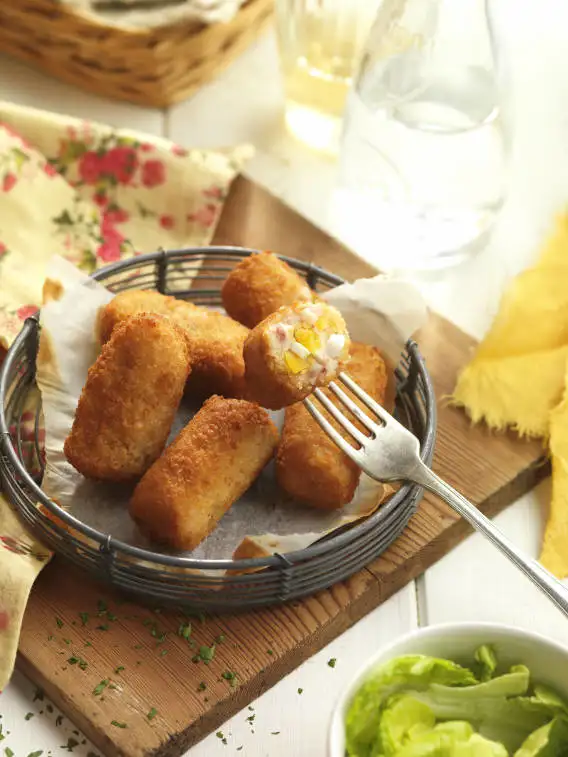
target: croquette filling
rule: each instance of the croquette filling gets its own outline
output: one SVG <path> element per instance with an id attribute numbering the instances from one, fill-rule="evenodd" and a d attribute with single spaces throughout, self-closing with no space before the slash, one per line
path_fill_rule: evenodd
<path id="1" fill-rule="evenodd" d="M 283 321 L 273 324 L 267 332 L 272 352 L 281 357 L 290 374 L 304 376 L 311 381 L 337 370 L 339 360 L 343 355 L 346 344 L 346 336 L 341 325 L 334 316 L 333 312 L 323 302 L 306 306 L 300 307 Z"/>

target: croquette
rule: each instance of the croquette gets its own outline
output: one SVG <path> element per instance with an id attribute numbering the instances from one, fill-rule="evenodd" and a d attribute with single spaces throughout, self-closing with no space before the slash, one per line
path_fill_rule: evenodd
<path id="1" fill-rule="evenodd" d="M 124 321 L 115 329 L 88 373 L 87 380 L 80 397 L 71 431 L 64 444 L 65 457 L 85 477 L 99 480 L 128 481 L 141 477 L 163 451 L 190 371 L 190 358 L 184 334 L 171 320 L 158 315 L 142 314 Z"/>
<path id="2" fill-rule="evenodd" d="M 181 550 L 192 550 L 214 530 L 218 522 L 231 506 L 251 485 L 274 453 L 278 438 L 277 430 L 265 410 L 251 402 L 214 396 L 209 399 L 137 485 L 130 503 L 130 513 L 142 531 L 151 539 Z"/>
<path id="3" fill-rule="evenodd" d="M 329 510 L 340 508 L 352 500 L 360 478 L 360 468 L 345 455 L 313 418 L 302 402 L 286 408 L 284 424 L 276 458 L 276 477 L 279 484 L 288 494 L 305 503 L 317 508 Z M 387 367 L 377 348 L 352 341 L 350 348 L 351 359 L 346 373 L 379 403 L 383 405 L 387 394 L 388 376 Z M 351 437 L 346 434 L 324 409 L 320 407 L 325 416 L 342 435 L 352 443 Z M 341 410 L 345 410 L 328 388 L 324 392 Z M 341 387 L 361 408 L 366 409 L 346 387 Z"/>
<path id="4" fill-rule="evenodd" d="M 116 325 L 132 315 L 142 312 L 158 313 L 169 317 L 185 331 L 192 365 L 192 374 L 188 384 L 188 392 L 200 400 L 215 393 L 228 397 L 243 397 L 245 393 L 243 346 L 249 330 L 229 317 L 216 311 L 152 291 L 140 290 L 129 290 L 117 294 L 98 314 L 98 333 L 103 343 L 108 339 Z"/>
<path id="5" fill-rule="evenodd" d="M 317 387 L 327 385 L 346 365 L 349 358 L 349 337 L 345 323 L 339 311 L 324 302 L 320 301 L 315 303 L 303 303 L 281 308 L 259 324 L 249 333 L 244 346 L 245 374 L 248 398 L 256 401 L 264 407 L 278 409 L 302 400 Z"/>
<path id="6" fill-rule="evenodd" d="M 249 328 L 253 328 L 262 321 L 281 307 L 302 301 L 311 301 L 314 295 L 304 280 L 286 263 L 270 252 L 263 252 L 245 257 L 228 275 L 222 287 L 222 299 L 226 312 L 233 318 Z"/>

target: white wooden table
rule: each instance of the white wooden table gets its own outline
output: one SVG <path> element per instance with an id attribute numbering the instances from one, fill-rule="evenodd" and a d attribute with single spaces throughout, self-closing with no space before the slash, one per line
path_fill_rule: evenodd
<path id="1" fill-rule="evenodd" d="M 191 757 L 238 754 L 247 757 L 312 757 L 324 754 L 328 721 L 334 701 L 357 666 L 378 647 L 418 626 L 452 621 L 487 620 L 528 627 L 565 642 L 568 622 L 481 537 L 473 536 L 420 577 L 253 703 L 257 717 L 254 735 L 246 721 L 249 711 L 241 712 L 223 726 L 227 747 L 213 734 L 190 751 Z M 446 274 L 441 281 L 422 284 L 430 305 L 476 336 L 481 336 L 489 323 L 505 280 L 528 263 L 554 212 L 568 199 L 568 8 L 563 0 L 495 0 L 499 42 L 509 71 L 505 115 L 515 126 L 511 152 L 511 180 L 507 204 L 491 247 L 459 270 Z M 58 83 L 18 63 L 0 57 L 1 98 L 166 136 L 185 146 L 224 146 L 251 141 L 258 149 L 246 173 L 321 226 L 334 231 L 327 212 L 334 181 L 334 164 L 305 150 L 284 133 L 281 124 L 282 95 L 273 36 L 269 33 L 218 79 L 186 103 L 164 111 L 148 110 L 96 98 Z M 46 702 L 33 701 L 33 686 L 17 673 L 0 698 L 1 722 L 5 736 L 0 751 L 8 747 L 18 757 L 43 749 L 44 756 L 60 754 L 69 737 L 82 741 L 69 721 L 56 725 L 57 712 L 50 712 Z M 533 556 L 538 552 L 543 523 L 542 508 L 551 494 L 548 481 L 495 519 L 505 532 Z M 87 743 L 74 748 L 81 756 L 95 750 Z M 325 664 L 330 657 L 338 658 L 334 670 Z"/>

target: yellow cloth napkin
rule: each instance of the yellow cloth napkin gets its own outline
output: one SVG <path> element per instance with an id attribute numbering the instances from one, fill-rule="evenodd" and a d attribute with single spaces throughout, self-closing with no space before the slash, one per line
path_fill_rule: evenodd
<path id="1" fill-rule="evenodd" d="M 534 267 L 523 272 L 512 281 L 502 299 L 497 316 L 489 332 L 479 346 L 473 359 L 460 375 L 454 394 L 455 403 L 464 406 L 474 422 L 484 421 L 497 431 L 511 426 L 522 436 L 541 437 L 548 443 L 552 456 L 553 484 L 551 511 L 544 539 L 541 562 L 560 578 L 568 577 L 568 379 L 567 372 L 568 350 L 568 215 L 557 219 L 556 225 Z"/>
<path id="2" fill-rule="evenodd" d="M 61 255 L 88 272 L 125 257 L 162 248 L 207 245 L 210 241 L 230 184 L 252 151 L 246 146 L 226 151 L 184 150 L 166 140 L 0 102 L 0 359 L 21 328 L 23 320 L 40 305 L 47 263 L 53 254 Z M 52 554 L 25 529 L 7 501 L 0 494 L 0 691 L 7 682 L 13 669 L 24 609 L 33 581 Z M 33 419 L 30 413 L 24 424 L 23 436 L 33 442 Z"/>

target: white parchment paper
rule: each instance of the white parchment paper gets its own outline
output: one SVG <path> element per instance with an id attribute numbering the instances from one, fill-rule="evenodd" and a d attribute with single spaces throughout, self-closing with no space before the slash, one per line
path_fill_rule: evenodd
<path id="1" fill-rule="evenodd" d="M 99 309 L 111 300 L 113 295 L 100 284 L 87 277 L 62 258 L 54 258 L 48 273 L 49 286 L 44 289 L 53 293 L 42 309 L 40 347 L 38 358 L 37 381 L 41 392 L 45 429 L 46 467 L 43 489 L 50 497 L 80 520 L 104 533 L 133 545 L 160 552 L 168 551 L 149 542 L 139 530 L 128 514 L 128 501 L 133 487 L 122 485 L 97 483 L 86 479 L 67 462 L 63 453 L 63 444 L 71 428 L 76 407 L 90 366 L 95 360 L 100 349 L 96 334 L 96 320 Z M 307 546 L 328 532 L 369 514 L 387 497 L 391 490 L 363 475 L 353 501 L 341 510 L 327 513 L 310 508 L 289 498 L 276 484 L 272 462 L 265 469 L 248 492 L 235 503 L 216 529 L 191 555 L 196 558 L 229 559 L 245 538 L 264 552 L 289 551 Z M 408 284 L 381 276 L 341 286 L 327 293 L 324 297 L 342 312 L 353 339 L 378 346 L 393 364 L 397 363 L 405 342 L 425 321 L 426 309 L 418 292 Z M 185 426 L 197 409 L 184 399 L 177 415 L 169 441 Z M 280 430 L 284 412 L 269 413 Z"/>

